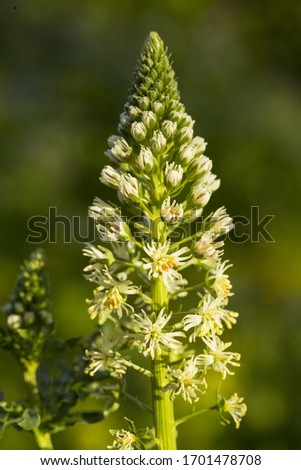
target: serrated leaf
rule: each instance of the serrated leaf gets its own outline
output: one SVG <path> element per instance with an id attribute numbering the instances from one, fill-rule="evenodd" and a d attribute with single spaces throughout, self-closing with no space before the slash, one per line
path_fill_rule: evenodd
<path id="1" fill-rule="evenodd" d="M 31 408 L 25 410 L 20 421 L 19 420 L 18 424 L 23 430 L 30 431 L 39 426 L 40 422 L 40 416 L 38 412 L 35 408 Z"/>

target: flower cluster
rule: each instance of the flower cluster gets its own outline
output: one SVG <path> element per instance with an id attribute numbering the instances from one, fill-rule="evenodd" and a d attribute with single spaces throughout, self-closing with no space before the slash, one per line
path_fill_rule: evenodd
<path id="1" fill-rule="evenodd" d="M 158 386 L 160 393 L 171 393 L 172 397 L 180 396 L 189 403 L 196 402 L 207 389 L 206 376 L 209 370 L 219 373 L 222 380 L 234 372 L 231 368 L 239 366 L 240 354 L 228 351 L 231 344 L 221 341 L 222 333 L 236 324 L 238 314 L 227 309 L 232 287 L 227 271 L 231 264 L 222 260 L 224 238 L 234 225 L 223 206 L 203 219 L 203 214 L 212 194 L 220 187 L 220 181 L 212 171 L 212 161 L 204 154 L 207 144 L 202 137 L 195 135 L 194 122 L 181 102 L 177 84 L 167 50 L 157 34 L 151 33 L 142 52 L 116 134 L 109 138 L 106 154 L 111 163 L 102 169 L 100 179 L 103 184 L 117 191 L 118 200 L 133 217 L 124 217 L 120 208 L 96 197 L 88 213 L 95 220 L 101 243 L 97 248 L 89 244 L 83 253 L 91 259 L 85 271 L 86 277 L 97 285 L 89 302 L 89 313 L 92 319 L 97 318 L 100 325 L 111 323 L 115 329 L 115 335 L 124 337 L 124 348 L 134 348 L 154 362 L 163 361 L 162 384 Z M 98 370 L 105 370 L 113 376 L 122 379 L 126 371 L 121 352 L 114 349 L 114 341 L 86 354 L 90 362 L 86 371 L 92 375 Z M 134 434 L 123 430 L 114 434 L 116 448 L 133 448 Z M 196 308 L 185 313 L 181 311 L 178 299 L 188 294 L 199 295 Z M 203 354 L 198 354 L 193 350 L 186 351 L 188 343 L 198 343 L 203 346 Z M 194 285 L 189 285 L 184 271 L 193 272 Z M 170 362 L 171 356 L 179 358 L 174 364 Z M 195 230 L 190 224 L 197 221 Z M 138 371 L 139 366 L 131 364 Z"/>
<path id="2" fill-rule="evenodd" d="M 9 301 L 2 309 L 6 315 L 7 331 L 6 336 L 16 357 L 23 365 L 34 361 L 38 361 L 43 349 L 48 336 L 53 333 L 55 324 L 50 310 L 49 291 L 50 290 L 45 258 L 42 250 L 36 250 L 26 259 L 21 267 L 17 282 Z"/>

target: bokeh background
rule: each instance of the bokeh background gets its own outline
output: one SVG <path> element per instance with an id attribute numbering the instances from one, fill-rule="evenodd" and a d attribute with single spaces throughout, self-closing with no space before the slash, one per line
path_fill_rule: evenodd
<path id="1" fill-rule="evenodd" d="M 105 193 L 97 178 L 106 159 L 103 154 L 108 136 L 115 132 L 135 63 L 145 38 L 151 30 L 157 30 L 171 51 L 183 101 L 188 111 L 196 121 L 196 132 L 209 142 L 207 153 L 213 160 L 215 173 L 222 179 L 222 186 L 212 200 L 212 207 L 226 206 L 231 215 L 241 215 L 250 218 L 251 206 L 259 206 L 260 217 L 269 214 L 276 215 L 267 228 L 276 242 L 268 243 L 261 237 L 257 240 L 249 224 L 245 229 L 254 238 L 242 244 L 227 243 L 226 254 L 234 265 L 231 271 L 235 294 L 230 305 L 241 314 L 239 323 L 230 335 L 236 350 L 242 352 L 242 366 L 227 385 L 229 392 L 236 391 L 248 402 L 248 414 L 237 432 L 233 426 L 221 427 L 213 414 L 193 420 L 182 426 L 178 447 L 189 449 L 300 449 L 301 435 L 300 394 L 301 368 L 301 324 L 300 315 L 301 293 L 300 217 L 301 175 L 301 3 L 278 0 L 143 0 L 93 0 L 65 2 L 50 0 L 1 0 L 0 7 L 0 224 L 0 304 L 5 303 L 14 284 L 20 262 L 35 246 L 27 243 L 27 221 L 34 215 L 48 216 L 49 207 L 57 207 L 57 213 L 69 217 L 80 216 L 83 235 L 87 229 L 87 208 L 95 195 L 102 197 Z M 81 275 L 85 263 L 79 242 L 63 243 L 63 229 L 58 226 L 58 243 L 42 243 L 48 257 L 52 288 L 53 310 L 61 337 L 91 334 L 93 327 L 86 312 L 85 298 L 90 296 L 90 286 Z M 107 429 L 123 427 L 123 415 L 135 418 L 137 411 L 133 408 L 119 411 L 105 422 L 89 426 L 80 425 L 56 436 L 54 442 L 57 449 L 103 449 L 112 441 Z M 10 399 L 18 399 L 22 390 L 20 372 L 7 353 L 0 351 L 0 387 Z M 0 444 L 3 449 L 28 449 L 36 447 L 31 435 L 10 429 Z"/>

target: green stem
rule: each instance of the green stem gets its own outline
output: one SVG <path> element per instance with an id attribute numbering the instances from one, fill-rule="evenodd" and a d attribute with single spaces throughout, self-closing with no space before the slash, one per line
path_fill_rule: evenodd
<path id="1" fill-rule="evenodd" d="M 29 391 L 31 405 L 39 409 L 40 402 L 37 381 L 37 373 L 38 363 L 34 362 L 29 362 L 31 363 L 26 363 L 25 368 L 24 375 L 24 379 Z M 53 448 L 51 437 L 49 433 L 41 431 L 38 425 L 33 430 L 34 437 L 39 448 L 43 450 L 52 450 Z"/>
<path id="2" fill-rule="evenodd" d="M 202 409 L 194 412 L 181 418 L 177 419 L 175 423 L 176 427 L 185 422 L 200 415 L 213 410 L 218 409 L 218 407 L 219 406 L 215 405 L 208 408 Z"/>
<path id="3" fill-rule="evenodd" d="M 152 398 L 155 421 L 155 429 L 159 450 L 176 450 L 176 432 L 174 414 L 173 402 L 171 401 L 169 393 L 163 391 L 168 384 L 167 376 L 169 361 L 169 354 L 165 352 L 157 352 L 152 363 Z M 152 301 L 153 311 L 158 314 L 162 308 L 168 309 L 169 298 L 167 289 L 163 281 L 162 274 L 157 278 L 152 278 Z M 166 226 L 159 222 L 160 208 L 154 208 L 154 212 L 153 237 L 162 243 L 166 241 Z"/>
<path id="4" fill-rule="evenodd" d="M 36 442 L 38 445 L 39 449 L 44 450 L 53 450 L 53 446 L 51 438 L 51 435 L 48 433 L 41 432 L 39 428 L 37 427 L 35 428 L 34 428 L 33 432 Z"/>

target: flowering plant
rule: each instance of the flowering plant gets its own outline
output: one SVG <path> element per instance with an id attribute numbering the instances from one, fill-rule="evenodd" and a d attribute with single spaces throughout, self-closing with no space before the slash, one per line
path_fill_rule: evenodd
<path id="1" fill-rule="evenodd" d="M 122 384 L 128 368 L 133 368 L 151 379 L 154 432 L 137 431 L 130 419 L 130 430 L 113 431 L 115 449 L 131 449 L 149 447 L 152 434 L 155 447 L 161 449 L 176 449 L 176 426 L 205 410 L 198 410 L 185 417 L 174 418 L 174 399 L 180 397 L 189 403 L 196 403 L 207 390 L 207 374 L 211 370 L 218 374 L 222 382 L 239 364 L 240 354 L 231 351 L 231 342 L 222 342 L 221 335 L 236 323 L 238 314 L 227 308 L 232 289 L 227 271 L 231 264 L 223 260 L 223 237 L 233 226 L 224 206 L 204 217 L 204 212 L 213 192 L 219 188 L 220 181 L 212 171 L 212 162 L 204 153 L 207 145 L 203 138 L 194 135 L 194 123 L 182 104 L 167 50 L 157 33 L 152 32 L 148 37 L 134 73 L 134 78 L 118 127 L 118 133 L 108 139 L 109 148 L 106 153 L 111 163 L 103 168 L 100 179 L 103 184 L 115 189 L 123 211 L 118 206 L 96 198 L 88 213 L 95 221 L 101 242 L 99 246 L 88 245 L 83 253 L 91 259 L 84 272 L 87 279 L 96 284 L 89 308 L 91 319 L 98 319 L 100 338 L 86 353 L 88 363 L 86 371 L 91 374 L 107 371 Z M 227 413 L 232 417 L 237 428 L 246 412 L 246 405 L 236 393 L 228 400 L 218 394 L 216 402 L 209 409 L 218 411 L 222 423 L 228 423 Z M 183 310 L 179 300 L 189 294 L 196 302 L 196 307 L 187 311 Z M 149 369 L 135 362 L 131 353 L 135 350 L 149 359 Z M 189 270 L 197 281 L 192 286 Z M 202 354 L 198 352 L 199 343 L 203 348 Z M 140 406 L 149 407 L 139 401 Z"/>

